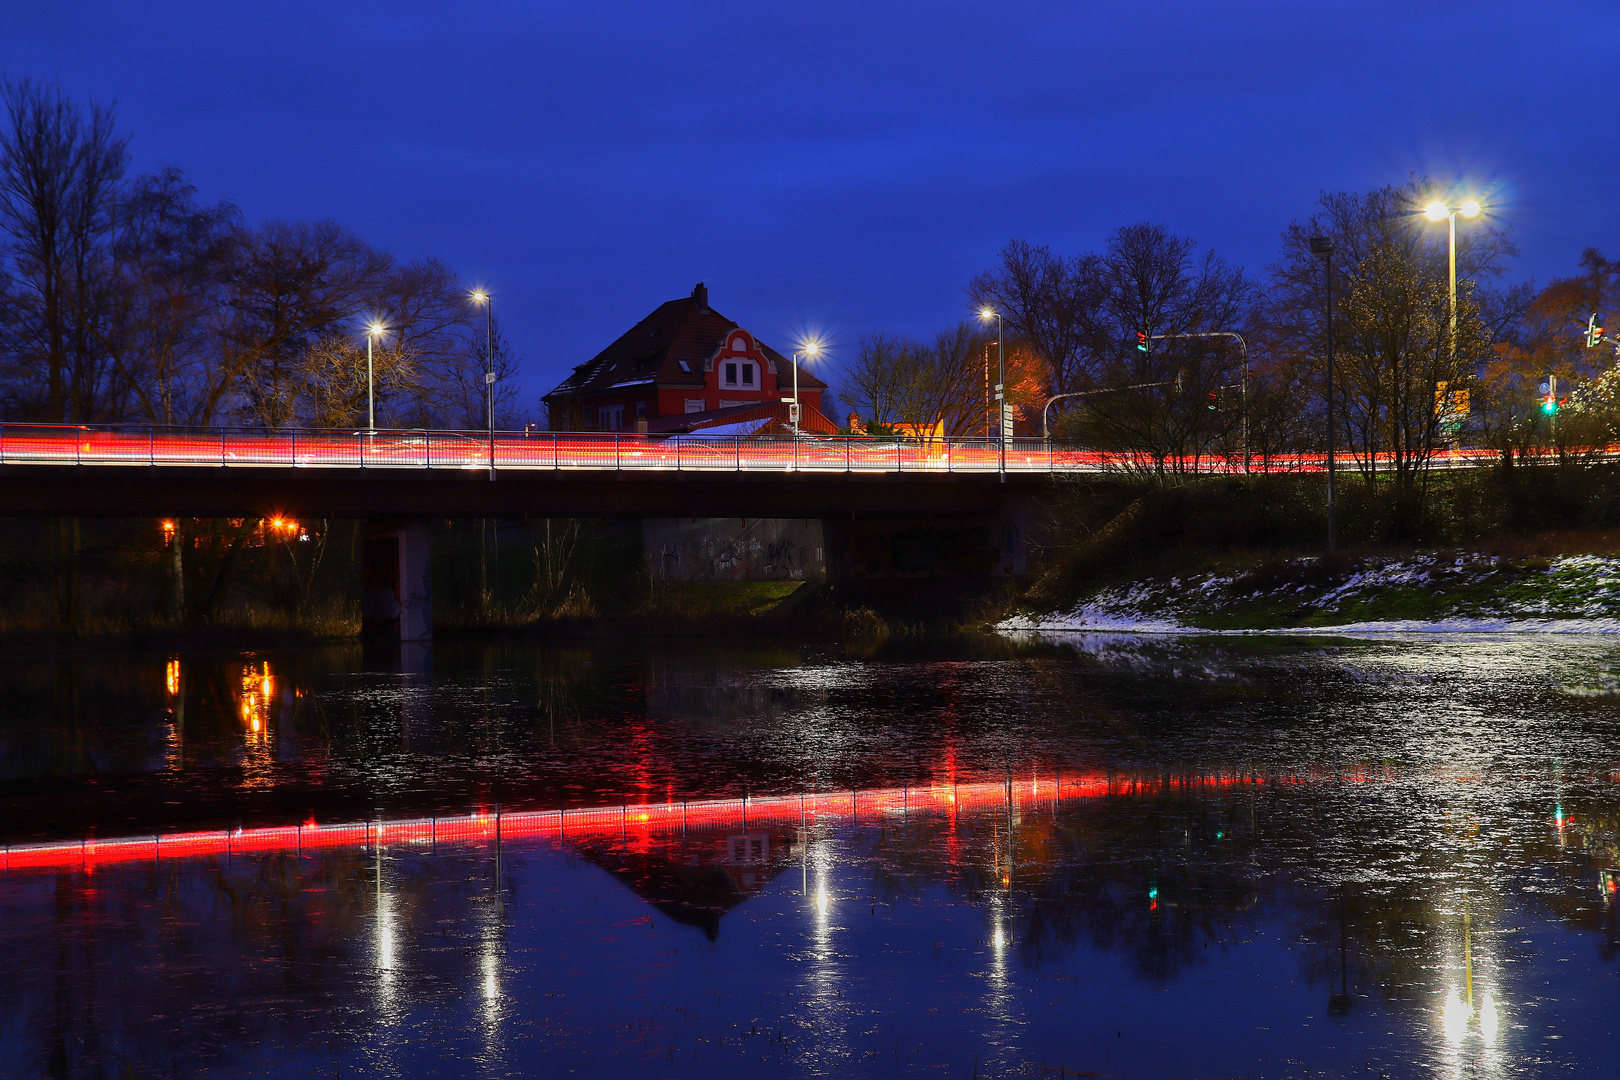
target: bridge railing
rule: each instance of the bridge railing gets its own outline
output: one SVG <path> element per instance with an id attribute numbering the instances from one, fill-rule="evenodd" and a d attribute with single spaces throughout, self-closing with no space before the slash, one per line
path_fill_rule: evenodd
<path id="1" fill-rule="evenodd" d="M 725 436 L 563 432 L 495 432 L 406 429 L 366 431 L 318 429 L 182 428 L 151 426 L 77 426 L 0 423 L 0 466 L 14 464 L 417 469 L 461 469 L 722 472 L 991 473 L 1162 472 L 1209 474 L 1253 472 L 1324 472 L 1325 454 L 1308 452 L 1245 458 L 1203 454 L 1168 459 L 1142 453 L 1103 451 L 1033 438 L 1013 438 L 1002 444 L 987 438 L 898 439 L 857 436 Z M 1459 449 L 1437 452 L 1427 462 L 1433 468 L 1471 467 L 1499 460 L 1494 450 Z M 1347 455 L 1341 455 L 1338 468 L 1348 471 L 1357 466 Z M 1620 457 L 1620 447 L 1596 452 L 1602 458 Z"/>

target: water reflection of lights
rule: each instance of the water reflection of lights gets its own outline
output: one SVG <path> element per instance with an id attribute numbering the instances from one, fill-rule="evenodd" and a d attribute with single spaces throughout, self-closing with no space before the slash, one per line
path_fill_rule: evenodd
<path id="1" fill-rule="evenodd" d="M 268 661 L 255 665 L 246 665 L 241 680 L 240 712 L 252 742 L 262 741 L 268 730 L 274 696 L 274 682 Z"/>
<path id="2" fill-rule="evenodd" d="M 1441 1027 L 1446 1039 L 1454 1045 L 1460 1044 L 1469 1034 L 1476 1017 L 1474 1012 L 1464 1000 L 1458 989 L 1453 987 L 1449 991 L 1441 1010 Z M 1478 1033 L 1485 1046 L 1489 1047 L 1495 1044 L 1501 1025 L 1500 1015 L 1494 994 L 1485 993 L 1477 1015 Z"/>
<path id="3" fill-rule="evenodd" d="M 826 889 L 823 885 L 818 887 L 814 900 L 814 905 L 817 913 L 821 918 L 825 919 L 829 912 L 830 900 Z"/>
<path id="4" fill-rule="evenodd" d="M 1482 1037 L 1487 1046 L 1494 1044 L 1498 1032 L 1499 1022 L 1494 996 L 1486 993 L 1480 1013 L 1480 1029 Z"/>
<path id="5" fill-rule="evenodd" d="M 1459 1043 L 1465 1035 L 1469 1017 L 1467 1008 L 1462 1001 L 1457 989 L 1453 987 L 1449 992 L 1442 1009 L 1442 1030 L 1448 1040 L 1453 1043 Z"/>
<path id="6" fill-rule="evenodd" d="M 740 799 L 697 800 L 627 807 L 622 804 L 574 809 L 504 812 L 500 820 L 504 837 L 561 840 L 588 835 L 623 835 L 627 829 L 650 836 L 684 833 L 689 830 L 731 830 L 741 826 L 758 827 L 773 823 L 800 823 L 805 831 L 806 892 L 811 869 L 822 886 L 828 881 L 826 843 L 815 838 L 819 826 L 845 820 L 869 820 L 886 812 L 957 814 L 977 809 L 1005 811 L 1009 789 L 1002 781 L 873 790 L 834 795 L 812 794 L 749 798 L 745 809 Z M 12 845 L 1 856 L 8 871 L 78 865 L 90 858 L 102 861 L 136 861 L 149 858 L 160 848 L 167 859 L 179 854 L 201 856 L 233 852 L 370 846 L 375 829 L 385 832 L 391 843 L 447 841 L 494 842 L 495 825 L 491 814 L 476 813 L 443 817 L 210 831 L 121 838 L 80 839 Z M 1040 804 L 1044 809 L 1079 800 L 1177 790 L 1219 789 L 1287 782 L 1239 775 L 1215 775 L 1185 779 L 1139 779 L 1118 775 L 1063 775 L 1061 784 L 1050 780 L 1040 785 Z M 261 664 L 252 692 L 258 695 L 270 673 Z M 261 716 L 269 717 L 268 702 L 255 701 Z M 1013 794 L 1025 806 L 1023 784 Z"/>
<path id="7" fill-rule="evenodd" d="M 171 697 L 176 696 L 180 693 L 181 671 L 181 661 L 177 658 L 172 658 L 167 662 L 165 670 L 166 692 Z"/>

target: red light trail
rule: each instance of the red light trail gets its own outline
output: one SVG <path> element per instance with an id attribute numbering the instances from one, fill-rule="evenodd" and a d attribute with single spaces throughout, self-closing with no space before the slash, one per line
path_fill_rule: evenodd
<path id="1" fill-rule="evenodd" d="M 719 437 L 592 433 L 498 433 L 492 444 L 486 434 L 444 431 L 177 431 L 165 429 L 0 424 L 0 465 L 114 465 L 318 468 L 481 469 L 626 471 L 767 472 L 897 472 L 1030 473 L 1136 471 L 1162 467 L 1151 454 L 1065 448 L 1034 438 L 1008 440 L 1004 454 L 995 441 L 981 438 L 896 440 L 862 437 Z M 1250 458 L 1203 455 L 1165 461 L 1162 466 L 1180 473 L 1325 472 L 1325 456 L 1316 452 Z M 1431 454 L 1432 468 L 1484 466 L 1500 460 L 1495 450 L 1461 449 Z M 1620 456 L 1620 448 L 1609 448 L 1601 456 Z"/>
<path id="2" fill-rule="evenodd" d="M 1304 783 L 1298 777 L 1268 777 L 1244 773 L 1148 778 L 1093 774 L 1059 774 L 1022 781 L 995 781 L 739 799 L 721 799 L 554 810 L 479 812 L 465 815 L 336 824 L 308 824 L 61 841 L 10 846 L 4 851 L 4 871 L 55 871 L 166 859 L 368 848 L 375 844 L 491 843 L 497 839 L 565 841 L 572 838 L 651 836 L 824 822 L 874 820 L 916 813 L 944 813 L 1012 807 L 1025 812 L 1108 795 L 1133 795 L 1252 786 L 1261 787 Z"/>

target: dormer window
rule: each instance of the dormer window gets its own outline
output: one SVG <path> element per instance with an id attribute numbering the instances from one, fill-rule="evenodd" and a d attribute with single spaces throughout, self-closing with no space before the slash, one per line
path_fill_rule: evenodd
<path id="1" fill-rule="evenodd" d="M 727 360 L 721 366 L 722 377 L 721 384 L 726 387 L 752 389 L 759 387 L 758 366 L 752 361 L 731 361 Z"/>

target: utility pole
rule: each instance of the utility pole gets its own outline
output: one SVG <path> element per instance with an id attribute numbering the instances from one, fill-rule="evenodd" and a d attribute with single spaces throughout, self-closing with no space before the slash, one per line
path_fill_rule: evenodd
<path id="1" fill-rule="evenodd" d="M 1336 552 L 1335 445 L 1335 404 L 1333 374 L 1334 366 L 1332 323 L 1332 258 L 1335 243 L 1330 236 L 1311 237 L 1310 247 L 1312 254 L 1324 256 L 1326 269 L 1326 397 L 1327 419 L 1327 552 Z"/>

